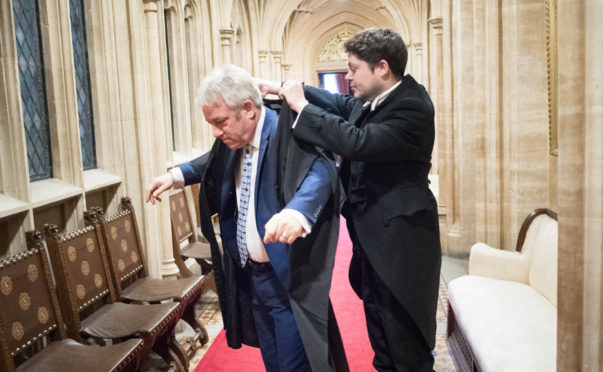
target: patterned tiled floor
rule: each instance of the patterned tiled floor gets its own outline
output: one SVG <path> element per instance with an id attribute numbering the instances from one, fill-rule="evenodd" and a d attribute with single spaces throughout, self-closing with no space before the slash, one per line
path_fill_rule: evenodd
<path id="1" fill-rule="evenodd" d="M 446 334 L 445 336 L 447 313 L 447 288 L 443 280 L 441 280 L 436 320 L 438 325 L 437 330 L 435 352 L 435 370 L 438 372 L 456 372 L 454 364 L 446 343 Z M 189 371 L 193 372 L 195 368 L 211 344 L 222 328 L 222 318 L 217 298 L 213 292 L 210 292 L 204 296 L 198 305 L 197 309 L 201 322 L 206 326 L 210 340 L 203 348 L 199 349 L 193 358 L 191 358 Z"/>
<path id="2" fill-rule="evenodd" d="M 436 354 L 435 359 L 435 370 L 438 372 L 456 372 L 456 369 L 451 355 L 450 355 L 446 341 L 447 308 L 448 306 L 448 294 L 446 285 L 443 279 L 441 277 L 440 281 L 438 302 L 438 306 L 436 316 L 437 326 L 436 345 L 434 350 Z"/>

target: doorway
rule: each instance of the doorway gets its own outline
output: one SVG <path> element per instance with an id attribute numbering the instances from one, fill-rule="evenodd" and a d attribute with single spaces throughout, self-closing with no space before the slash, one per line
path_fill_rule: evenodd
<path id="1" fill-rule="evenodd" d="M 320 88 L 325 89 L 332 93 L 352 94 L 350 87 L 349 81 L 345 79 L 347 72 L 324 72 L 322 73 L 318 73 L 319 83 Z"/>

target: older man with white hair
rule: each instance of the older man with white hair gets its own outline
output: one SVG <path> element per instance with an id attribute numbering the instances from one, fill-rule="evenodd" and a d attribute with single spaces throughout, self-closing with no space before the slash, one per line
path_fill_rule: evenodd
<path id="1" fill-rule="evenodd" d="M 237 348 L 242 344 L 260 347 L 266 371 L 348 371 L 347 362 L 329 298 L 329 292 L 338 233 L 339 193 L 336 168 L 332 160 L 317 147 L 299 145 L 290 134 L 290 122 L 279 124 L 279 117 L 275 112 L 264 107 L 258 86 L 251 76 L 238 67 L 227 65 L 216 69 L 204 79 L 198 94 L 205 118 L 212 126 L 216 140 L 210 152 L 151 181 L 146 189 L 145 201 L 154 203 L 166 189 L 197 183 L 202 183 L 200 199 L 202 230 L 211 243 L 216 282 L 229 346 Z M 218 212 L 223 249 L 221 258 L 209 217 Z M 293 121 L 293 113 L 285 105 L 280 121 Z"/>

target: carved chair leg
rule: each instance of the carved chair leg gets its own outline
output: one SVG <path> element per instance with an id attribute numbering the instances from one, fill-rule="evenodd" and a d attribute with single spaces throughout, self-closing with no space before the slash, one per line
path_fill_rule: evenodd
<path id="1" fill-rule="evenodd" d="M 157 353 L 168 365 L 175 365 L 178 371 L 186 372 L 185 365 L 179 355 L 177 355 L 173 348 L 173 343 L 177 343 L 174 336 L 173 332 L 170 332 L 158 337 L 153 347 L 153 351 Z"/>
<path id="2" fill-rule="evenodd" d="M 188 371 L 190 359 L 183 347 L 174 339 L 169 348 L 170 352 L 178 358 L 185 369 L 185 371 Z"/>
<path id="3" fill-rule="evenodd" d="M 199 258 L 195 258 L 196 261 L 199 265 L 201 269 L 201 273 L 204 275 L 209 274 L 211 271 L 212 273 L 213 268 L 212 264 L 205 259 Z"/>
<path id="4" fill-rule="evenodd" d="M 213 270 L 212 272 L 206 275 L 206 279 L 205 288 L 213 290 L 216 294 L 217 293 L 217 289 L 216 287 L 214 275 Z"/>
<path id="5" fill-rule="evenodd" d="M 182 319 L 186 322 L 200 335 L 199 340 L 202 346 L 206 344 L 209 340 L 208 334 L 204 326 L 197 318 L 195 314 L 195 305 L 197 301 L 192 301 L 188 305 L 184 310 L 182 315 Z"/>
<path id="6" fill-rule="evenodd" d="M 183 278 L 188 278 L 193 276 L 193 274 L 188 268 L 185 263 L 185 257 L 183 257 L 179 254 L 174 254 L 175 262 L 180 272 L 180 277 Z"/>
<path id="7" fill-rule="evenodd" d="M 177 371 L 186 372 L 188 371 L 188 365 L 184 366 L 180 357 L 173 349 L 168 349 L 168 352 L 172 360 L 172 362 L 170 362 L 170 365 L 176 365 L 176 369 Z"/>

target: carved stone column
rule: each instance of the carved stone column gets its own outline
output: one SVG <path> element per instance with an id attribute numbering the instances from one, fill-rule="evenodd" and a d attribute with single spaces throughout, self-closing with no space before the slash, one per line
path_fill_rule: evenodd
<path id="1" fill-rule="evenodd" d="M 287 81 L 289 78 L 290 68 L 291 70 L 292 65 L 290 64 L 281 64 L 282 72 L 282 79 L 283 81 Z"/>
<path id="2" fill-rule="evenodd" d="M 475 158 L 475 153 L 471 150 L 474 145 L 474 138 L 477 131 L 474 115 L 472 100 L 474 93 L 474 87 L 472 83 L 475 65 L 473 53 L 454 53 L 456 45 L 452 44 L 463 35 L 462 40 L 468 51 L 473 51 L 473 36 L 474 32 L 473 11 L 473 2 L 469 0 L 461 0 L 451 13 L 450 32 L 446 37 L 447 49 L 444 55 L 446 74 L 444 81 L 447 88 L 446 95 L 446 118 L 451 121 L 451 125 L 454 129 L 447 142 L 449 155 L 448 160 L 450 176 L 446 186 L 450 192 L 449 196 L 447 214 L 446 254 L 455 257 L 467 257 L 471 246 L 475 241 L 475 193 L 471 190 L 475 188 L 474 179 L 475 166 L 471 160 Z M 455 135 L 462 132 L 463 136 Z"/>
<path id="3" fill-rule="evenodd" d="M 271 53 L 273 57 L 272 72 L 272 80 L 279 81 L 283 80 L 282 75 L 282 70 L 281 72 L 282 65 L 283 51 L 272 51 Z"/>
<path id="4" fill-rule="evenodd" d="M 230 29 L 220 29 L 220 39 L 222 51 L 223 62 L 227 64 L 232 63 L 232 47 L 233 49 L 232 43 L 234 34 L 234 30 Z"/>
<path id="5" fill-rule="evenodd" d="M 260 77 L 264 79 L 269 79 L 268 69 L 267 62 L 267 57 L 269 52 L 266 50 L 259 50 L 258 53 Z"/>
<path id="6" fill-rule="evenodd" d="M 432 167 L 430 173 L 438 175 L 439 181 L 441 181 L 441 176 L 439 171 L 440 161 L 440 147 L 439 142 L 444 139 L 445 132 L 440 124 L 440 120 L 438 113 L 443 112 L 442 107 L 442 81 L 443 77 L 442 70 L 442 17 L 429 19 L 428 21 L 431 28 L 431 40 L 434 42 L 430 45 L 431 49 L 429 52 L 430 74 L 429 90 L 435 109 L 436 135 L 432 159 Z M 439 198 L 438 202 L 441 204 L 442 194 L 439 190 Z"/>
<path id="7" fill-rule="evenodd" d="M 546 90 L 546 43 L 541 25 L 544 18 L 545 3 L 538 0 L 519 1 L 501 9 L 500 2 L 493 0 L 482 2 L 459 0 L 456 6 L 452 6 L 450 31 L 444 26 L 443 35 L 451 34 L 443 44 L 450 43 L 450 49 L 444 53 L 444 68 L 453 68 L 449 81 L 452 97 L 446 100 L 449 117 L 453 127 L 451 148 L 453 163 L 451 182 L 453 193 L 448 195 L 453 207 L 447 212 L 453 218 L 448 227 L 448 255 L 467 256 L 473 244 L 478 240 L 503 249 L 513 249 L 523 218 L 532 210 L 548 204 L 549 155 L 547 149 L 548 130 Z M 534 93 L 529 96 L 517 94 L 528 88 Z M 501 32 L 515 25 L 518 32 Z"/>
<path id="8" fill-rule="evenodd" d="M 576 1 L 560 0 L 557 13 L 558 27 L 557 31 L 559 53 L 551 53 L 558 61 L 558 90 L 552 93 L 558 96 L 558 107 L 552 107 L 558 114 L 558 188 L 559 222 L 557 335 L 557 372 L 586 372 L 603 370 L 603 325 L 602 321 L 603 305 L 602 241 L 603 233 L 603 146 L 603 123 L 601 112 L 603 97 L 603 72 L 600 61 L 603 56 L 603 44 L 600 36 L 603 31 L 603 3 L 583 0 Z M 550 0 L 548 6 L 554 6 L 554 2 Z"/>
<path id="9" fill-rule="evenodd" d="M 204 148 L 204 137 L 207 133 L 206 128 L 202 120 L 203 115 L 200 108 L 195 104 L 196 98 L 196 93 L 200 83 L 202 74 L 202 59 L 203 53 L 202 48 L 197 47 L 203 42 L 199 38 L 199 31 L 196 16 L 192 6 L 189 3 L 184 9 L 187 70 L 188 85 L 189 91 L 188 97 L 190 114 L 190 120 L 191 142 L 192 148 Z"/>
<path id="10" fill-rule="evenodd" d="M 161 1 L 153 0 L 145 0 L 144 4 L 147 44 L 148 79 L 149 89 L 148 95 L 151 101 L 152 114 L 150 128 L 151 144 L 144 141 L 139 141 L 140 151 L 143 157 L 154 159 L 154 164 L 148 165 L 152 168 L 151 177 L 165 173 L 167 162 L 169 158 L 168 152 L 171 147 L 167 139 L 171 137 L 169 125 L 164 125 L 164 98 L 163 80 L 165 76 L 162 70 L 160 43 L 163 34 L 159 17 L 163 16 Z M 145 230 L 147 237 L 147 250 L 148 260 L 156 259 L 157 252 L 161 252 L 161 271 L 164 276 L 176 276 L 179 271 L 174 259 L 172 251 L 169 204 L 165 202 L 152 207 L 146 206 L 146 215 L 149 221 L 144 221 L 147 225 Z"/>
<path id="11" fill-rule="evenodd" d="M 434 103 L 435 111 L 436 142 L 434 148 L 432 172 L 438 174 L 438 205 L 439 213 L 444 219 L 441 223 L 441 232 L 443 251 L 446 252 L 445 243 L 446 228 L 447 222 L 445 219 L 447 214 L 448 195 L 450 195 L 451 176 L 449 173 L 450 168 L 447 143 L 452 132 L 449 121 L 446 120 L 444 98 L 443 49 L 443 22 L 442 17 L 437 17 L 429 19 L 429 24 L 431 28 L 432 42 L 430 56 L 431 73 L 430 74 L 431 80 L 429 85 L 431 97 Z"/>
<path id="12" fill-rule="evenodd" d="M 424 83 L 423 64 L 423 42 L 415 42 L 410 45 L 411 52 L 410 56 L 412 59 L 412 75 L 418 82 L 422 84 Z"/>

